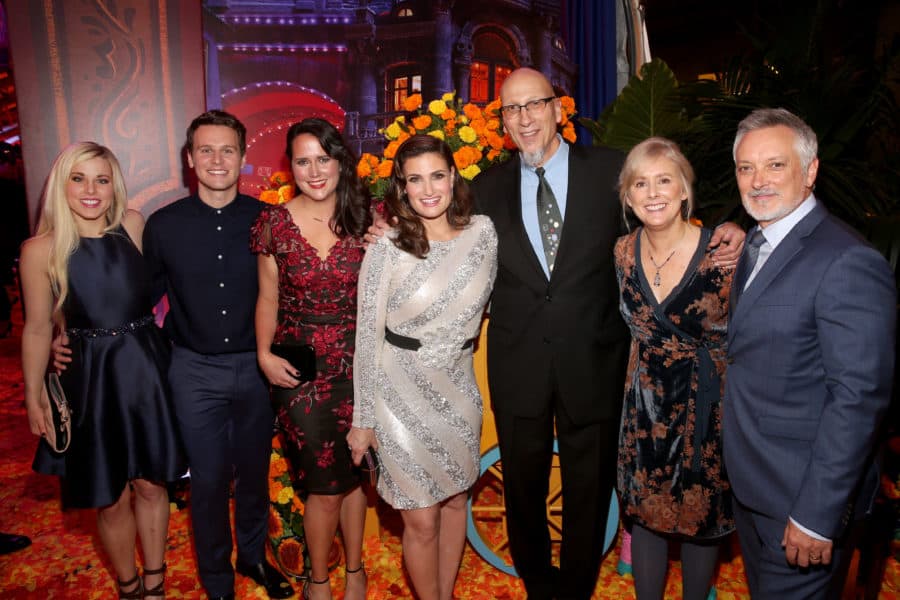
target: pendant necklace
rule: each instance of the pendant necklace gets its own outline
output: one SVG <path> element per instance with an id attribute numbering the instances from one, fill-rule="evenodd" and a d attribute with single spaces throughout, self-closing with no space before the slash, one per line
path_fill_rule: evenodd
<path id="1" fill-rule="evenodd" d="M 653 285 L 657 287 L 661 287 L 661 282 L 660 271 L 669 261 L 673 256 L 677 250 L 673 250 L 667 258 L 661 264 L 657 264 L 651 253 L 649 256 L 656 270 L 655 276 L 653 281 Z"/>
<path id="2" fill-rule="evenodd" d="M 653 265 L 657 269 L 653 281 L 653 285 L 657 287 L 661 287 L 661 280 L 660 271 L 671 259 L 677 251 L 677 246 L 661 264 L 657 264 L 650 250 L 648 242 L 648 254 Z M 681 237 L 682 239 L 684 236 L 684 232 Z M 645 240 L 646 238 L 646 231 L 645 233 Z M 680 238 L 678 244 L 681 240 Z"/>

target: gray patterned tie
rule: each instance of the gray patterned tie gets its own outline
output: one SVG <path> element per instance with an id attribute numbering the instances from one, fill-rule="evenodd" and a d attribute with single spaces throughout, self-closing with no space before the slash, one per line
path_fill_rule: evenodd
<path id="1" fill-rule="evenodd" d="M 556 198 L 544 175 L 545 171 L 543 167 L 539 167 L 534 170 L 539 179 L 537 194 L 537 205 L 538 221 L 547 264 L 550 273 L 552 273 L 560 239 L 560 233 L 562 225 L 562 219 Z"/>
<path id="2" fill-rule="evenodd" d="M 742 283 L 739 289 L 743 290 L 752 274 L 758 259 L 761 245 L 766 242 L 766 240 L 760 228 L 757 228 L 749 240 L 746 250 L 746 263 L 743 268 L 742 273 Z"/>

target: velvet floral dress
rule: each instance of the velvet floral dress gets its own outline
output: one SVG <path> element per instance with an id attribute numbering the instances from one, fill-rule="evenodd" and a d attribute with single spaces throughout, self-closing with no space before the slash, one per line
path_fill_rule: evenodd
<path id="1" fill-rule="evenodd" d="M 694 255 L 681 281 L 661 303 L 657 302 L 639 262 L 641 228 L 617 241 L 614 254 L 620 291 L 620 309 L 632 335 L 619 443 L 618 487 L 626 513 L 643 526 L 653 531 L 698 539 L 714 539 L 734 530 L 729 485 L 723 474 L 721 434 L 721 403 L 724 387 L 728 301 L 733 271 L 717 268 L 705 250 L 712 232 L 704 229 Z"/>
<path id="2" fill-rule="evenodd" d="M 345 438 L 351 426 L 353 410 L 352 367 L 356 332 L 357 284 L 364 251 L 362 240 L 351 236 L 340 238 L 323 261 L 306 239 L 285 207 L 276 205 L 264 209 L 251 230 L 251 251 L 275 257 L 278 270 L 278 315 L 274 343 L 294 342 L 312 345 L 315 349 L 317 364 L 316 378 L 293 389 L 273 388 L 272 396 L 278 420 L 285 437 L 285 451 L 294 472 L 295 481 L 305 494 L 339 494 L 354 488 L 360 482 L 360 470 L 353 466 Z"/>

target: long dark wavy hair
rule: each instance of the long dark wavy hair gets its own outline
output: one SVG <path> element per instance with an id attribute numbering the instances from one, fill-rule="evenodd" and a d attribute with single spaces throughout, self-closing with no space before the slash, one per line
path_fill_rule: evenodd
<path id="1" fill-rule="evenodd" d="M 362 181 L 356 174 L 357 159 L 346 144 L 340 132 L 328 121 L 318 118 L 307 118 L 291 126 L 286 137 L 286 153 L 288 160 L 292 162 L 292 143 L 299 135 L 308 134 L 314 136 L 327 155 L 340 163 L 339 179 L 336 191 L 337 201 L 330 225 L 333 232 L 339 237 L 351 236 L 362 237 L 372 222 L 369 195 Z"/>
<path id="2" fill-rule="evenodd" d="M 455 165 L 452 151 L 446 142 L 429 135 L 413 135 L 402 143 L 395 154 L 390 187 L 385 197 L 385 201 L 388 211 L 397 218 L 397 235 L 393 242 L 398 248 L 424 259 L 430 248 L 422 220 L 411 206 L 405 191 L 406 183 L 403 171 L 407 159 L 430 153 L 440 154 L 450 169 Z M 455 229 L 462 229 L 470 223 L 473 200 L 469 187 L 457 170 L 453 179 L 451 202 L 447 212 L 448 223 Z"/>

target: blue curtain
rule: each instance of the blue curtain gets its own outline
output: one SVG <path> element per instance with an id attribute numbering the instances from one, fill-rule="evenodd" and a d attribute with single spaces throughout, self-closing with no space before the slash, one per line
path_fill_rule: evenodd
<path id="1" fill-rule="evenodd" d="M 562 0 L 561 24 L 563 28 L 563 35 L 571 61 L 577 65 L 578 77 L 574 93 L 578 116 L 596 119 L 602 111 L 617 96 L 616 71 L 616 0 Z M 589 145 L 593 142 L 588 131 L 576 124 L 579 143 Z"/>

